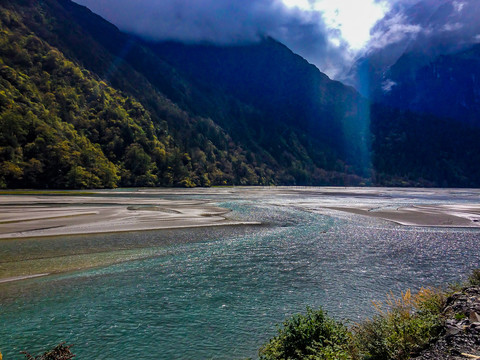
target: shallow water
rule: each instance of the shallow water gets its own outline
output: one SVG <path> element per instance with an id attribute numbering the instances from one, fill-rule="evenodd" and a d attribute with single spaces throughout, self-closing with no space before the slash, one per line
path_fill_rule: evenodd
<path id="1" fill-rule="evenodd" d="M 470 269 L 480 266 L 480 230 L 404 227 L 376 219 L 334 212 L 322 214 L 304 210 L 317 200 L 308 194 L 279 193 L 275 195 L 258 192 L 242 196 L 241 192 L 221 193 L 212 192 L 191 195 L 187 192 L 175 195 L 176 198 L 210 198 L 231 209 L 233 218 L 262 221 L 265 225 L 254 227 L 230 227 L 211 229 L 174 230 L 0 242 L 0 256 L 14 264 L 42 267 L 41 261 L 54 261 L 60 269 L 71 261 L 86 262 L 100 267 L 47 277 L 0 285 L 0 347 L 5 359 L 20 359 L 19 351 L 39 352 L 64 340 L 75 345 L 73 349 L 79 359 L 229 359 L 255 357 L 258 349 L 275 331 L 275 325 L 293 313 L 304 311 L 306 306 L 323 306 L 334 317 L 356 321 L 372 314 L 371 300 L 384 298 L 385 293 L 461 280 Z M 378 202 L 379 206 L 397 206 L 421 202 L 421 204 L 477 201 L 477 192 L 460 194 L 404 193 L 379 199 L 333 196 L 321 199 L 333 203 Z"/>

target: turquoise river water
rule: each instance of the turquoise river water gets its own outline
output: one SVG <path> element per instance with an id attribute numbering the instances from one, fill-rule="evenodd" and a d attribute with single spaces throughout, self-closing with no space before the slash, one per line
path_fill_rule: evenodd
<path id="1" fill-rule="evenodd" d="M 173 196 L 177 198 L 208 198 L 231 210 L 230 218 L 261 221 L 263 225 L 62 237 L 41 240 L 0 241 L 0 259 L 13 257 L 20 252 L 42 252 L 47 248 L 54 252 L 66 244 L 73 244 L 83 251 L 81 256 L 116 256 L 126 260 L 116 264 L 0 285 L 0 347 L 4 360 L 21 359 L 20 350 L 37 353 L 64 341 L 75 345 L 72 349 L 79 359 L 243 359 L 257 356 L 258 348 L 277 331 L 275 326 L 291 314 L 304 311 L 306 306 L 322 306 L 334 317 L 354 322 L 373 314 L 371 300 L 382 300 L 386 293 L 462 280 L 471 269 L 480 266 L 480 229 L 405 227 L 381 220 L 348 214 L 311 212 L 295 204 L 312 200 L 306 195 L 264 195 L 260 192 L 244 198 L 238 193 L 228 196 L 212 194 L 197 195 L 187 193 Z M 386 207 L 395 204 L 465 202 L 477 194 L 466 196 L 434 196 L 375 199 Z M 353 197 L 341 200 L 346 202 L 359 200 Z M 85 251 L 92 248 L 100 251 Z"/>

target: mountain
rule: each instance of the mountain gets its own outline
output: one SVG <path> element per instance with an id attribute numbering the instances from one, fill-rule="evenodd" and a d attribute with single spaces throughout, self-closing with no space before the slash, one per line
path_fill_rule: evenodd
<path id="1" fill-rule="evenodd" d="M 447 118 L 441 118 L 434 115 L 420 114 L 407 110 L 397 109 L 384 105 L 376 104 L 371 107 L 372 157 L 373 183 L 385 186 L 460 187 L 478 187 L 480 183 L 480 169 L 477 165 L 480 160 L 480 127 Z"/>
<path id="2" fill-rule="evenodd" d="M 265 61 L 254 76 L 265 79 L 267 84 L 261 103 L 207 82 L 207 73 L 193 76 L 180 63 L 170 64 L 171 56 L 161 53 L 158 47 L 121 32 L 114 26 L 85 8 L 67 0 L 42 0 L 2 1 L 2 58 L 4 70 L 26 78 L 33 90 L 26 95 L 16 82 L 3 78 L 8 100 L 18 103 L 16 94 L 20 93 L 25 97 L 14 111 L 16 116 L 24 118 L 30 110 L 36 119 L 22 123 L 17 132 L 30 132 L 29 138 L 13 133 L 14 141 L 2 140 L 1 181 L 5 187 L 91 187 L 172 185 L 179 186 L 201 186 L 219 184 L 341 184 L 347 171 L 354 182 L 361 182 L 366 162 L 357 156 L 366 153 L 366 128 L 356 120 L 367 105 L 353 89 L 332 81 L 307 62 L 277 42 L 267 39 L 259 44 L 229 49 L 233 53 L 245 51 L 253 57 L 258 50 L 265 54 Z M 111 181 L 104 181 L 95 172 L 98 167 L 80 158 L 65 159 L 61 171 L 55 172 L 55 160 L 33 145 L 39 135 L 34 131 L 47 120 L 33 104 L 45 104 L 47 95 L 51 97 L 51 107 L 44 110 L 53 117 L 58 137 L 52 143 L 63 141 L 66 147 L 73 146 L 70 139 L 61 128 L 67 128 L 95 147 L 99 158 L 104 158 L 114 174 Z M 61 68 L 66 61 L 73 70 L 99 86 L 99 103 L 91 102 L 93 87 L 81 89 L 76 76 Z M 124 105 L 113 106 L 107 95 L 115 93 L 119 104 L 134 103 L 139 109 L 137 113 Z M 277 87 L 276 81 L 290 74 L 290 68 L 295 68 L 296 75 L 282 81 L 282 93 L 268 93 Z M 281 108 L 276 105 L 290 99 L 286 86 L 291 87 L 290 96 L 299 88 L 302 92 Z M 50 67 L 43 61 L 52 51 L 60 60 Z M 363 131 L 361 144 L 347 140 L 359 129 Z M 35 177 L 28 176 L 31 162 L 36 164 Z M 43 85 L 52 77 L 55 81 L 53 89 Z M 25 45 L 32 41 L 38 43 L 41 50 Z M 234 75 L 238 70 L 233 62 L 228 70 Z M 280 59 L 269 71 L 269 60 Z M 7 107 L 1 107 L 2 119 L 6 119 Z M 61 94 L 72 93 L 68 100 L 62 99 Z M 104 111 L 107 104 L 115 107 L 110 111 Z M 77 181 L 75 177 L 79 171 L 82 175 Z M 309 80 L 308 86 L 300 83 Z"/>
<path id="3" fill-rule="evenodd" d="M 2 0 L 0 6 L 0 188 L 91 188 L 133 186 L 287 185 L 356 185 L 479 186 L 480 174 L 475 165 L 479 160 L 478 128 L 452 120 L 382 105 L 372 105 L 353 88 L 331 80 L 315 67 L 280 43 L 267 36 L 257 43 L 232 46 L 217 46 L 205 44 L 152 43 L 124 33 L 86 8 L 67 0 Z"/>
<path id="4" fill-rule="evenodd" d="M 279 139 L 286 128 L 294 131 L 299 138 L 309 138 L 310 143 L 315 141 L 315 150 L 310 150 L 312 146 L 304 145 L 308 152 L 322 150 L 323 154 L 311 157 L 315 164 L 323 168 L 330 169 L 334 168 L 335 155 L 353 167 L 356 173 L 361 174 L 368 166 L 366 159 L 368 151 L 368 103 L 352 88 L 331 80 L 312 65 L 275 40 L 268 37 L 258 44 L 230 46 L 196 45 L 187 45 L 176 43 L 162 43 L 149 45 L 158 55 L 184 74 L 191 82 L 204 89 L 214 88 L 225 94 L 229 95 L 258 110 L 262 115 L 262 120 L 249 123 L 249 128 L 253 128 L 262 147 L 273 149 L 271 153 L 275 154 L 275 144 L 271 143 L 272 139 Z M 221 123 L 228 130 L 232 124 Z M 319 157 L 331 156 L 320 162 Z"/>
<path id="5" fill-rule="evenodd" d="M 287 184 L 323 184 L 343 181 L 346 167 L 351 167 L 354 173 L 361 174 L 366 172 L 367 128 L 365 121 L 356 121 L 360 117 L 365 117 L 367 104 L 353 89 L 330 80 L 316 68 L 278 42 L 268 38 L 259 43 L 242 46 L 202 46 L 175 44 L 150 44 L 131 37 L 112 41 L 121 36 L 112 29 L 108 30 L 82 13 L 72 11 L 76 21 L 106 48 L 126 61 L 149 80 L 152 85 L 189 113 L 211 119 L 258 158 L 259 162 L 270 165 L 275 172 L 275 182 Z M 229 91 L 244 83 L 243 94 L 251 92 L 250 99 L 236 92 Z M 259 85 L 264 86 L 261 96 L 259 91 L 253 92 Z M 278 107 L 286 101 L 283 108 Z M 280 111 L 288 108 L 288 112 Z M 302 90 L 296 95 L 298 89 Z"/>
<path id="6" fill-rule="evenodd" d="M 420 2 L 395 4 L 393 10 L 373 28 L 373 38 L 386 42 L 386 46 L 374 47 L 353 66 L 349 80 L 366 96 L 373 102 L 385 104 L 400 109 L 406 109 L 419 113 L 432 114 L 441 117 L 447 117 L 463 122 L 479 125 L 480 107 L 479 99 L 480 85 L 478 80 L 480 73 L 480 47 L 478 43 L 480 7 L 477 1 L 467 0 L 461 2 L 424 0 Z"/>
<path id="7" fill-rule="evenodd" d="M 412 70 L 410 65 L 409 56 L 405 55 L 388 71 L 386 76 L 391 83 L 390 89 L 376 96 L 377 100 L 388 105 L 400 108 L 447 117 L 480 126 L 480 45 L 476 45 L 457 53 L 438 56 L 425 65 Z M 411 73 L 410 77 L 405 75 Z"/>
<path id="8" fill-rule="evenodd" d="M 376 24 L 372 30 L 372 39 L 367 53 L 358 60 L 343 80 L 353 85 L 365 96 L 374 99 L 381 95 L 384 89 L 391 88 L 393 81 L 390 76 L 397 74 L 401 71 L 404 81 L 413 81 L 418 70 L 430 63 L 440 56 L 458 53 L 466 50 L 478 43 L 480 8 L 477 0 L 452 1 L 448 0 L 416 0 L 395 3 L 385 17 Z"/>
<path id="9" fill-rule="evenodd" d="M 372 160 L 373 182 L 384 185 L 443 186 L 477 187 L 480 179 L 476 164 L 479 160 L 480 112 L 480 46 L 478 42 L 480 8 L 477 1 L 469 0 L 454 2 L 446 0 L 427 0 L 395 3 L 389 14 L 372 29 L 373 45 L 365 56 L 358 60 L 345 80 L 353 84 L 374 104 L 371 108 Z"/>

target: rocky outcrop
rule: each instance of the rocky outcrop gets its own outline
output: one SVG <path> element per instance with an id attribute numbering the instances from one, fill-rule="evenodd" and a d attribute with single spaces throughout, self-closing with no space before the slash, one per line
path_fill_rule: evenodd
<path id="1" fill-rule="evenodd" d="M 437 342 L 413 360 L 446 360 L 469 359 L 480 359 L 480 286 L 466 287 L 461 291 L 453 294 L 447 299 L 446 306 L 444 313 L 446 319 L 443 334 Z"/>

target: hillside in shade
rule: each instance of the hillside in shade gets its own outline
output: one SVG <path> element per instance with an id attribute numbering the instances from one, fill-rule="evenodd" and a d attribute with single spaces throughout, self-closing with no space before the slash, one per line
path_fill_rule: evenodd
<path id="1" fill-rule="evenodd" d="M 256 43 L 233 46 L 187 45 L 176 43 L 151 43 L 124 33 L 86 8 L 67 0 L 4 0 L 0 5 L 0 186 L 10 188 L 93 188 L 131 186 L 291 185 L 381 185 L 474 186 L 480 184 L 480 175 L 473 165 L 478 160 L 477 129 L 466 122 L 460 125 L 451 120 L 390 107 L 372 106 L 352 88 L 331 80 L 315 67 L 280 43 L 267 37 Z"/>
<path id="2" fill-rule="evenodd" d="M 404 54 L 389 71 L 387 75 L 391 84 L 391 88 L 378 94 L 377 100 L 394 107 L 408 109 L 418 112 L 423 112 L 451 118 L 480 127 L 480 45 L 475 45 L 467 49 L 451 54 L 443 54 L 429 60 L 428 64 L 421 66 L 415 65 L 415 57 L 411 54 Z"/>
<path id="3" fill-rule="evenodd" d="M 385 104 L 394 108 L 430 114 L 440 117 L 447 117 L 465 123 L 480 126 L 480 50 L 479 39 L 480 25 L 478 21 L 480 14 L 480 7 L 478 1 L 468 0 L 457 2 L 446 0 L 426 0 L 417 2 L 398 4 L 390 14 L 376 24 L 373 30 L 377 38 L 387 38 L 394 17 L 403 19 L 403 26 L 416 31 L 399 33 L 397 38 L 382 46 L 374 46 L 357 60 L 346 79 L 372 101 Z"/>

